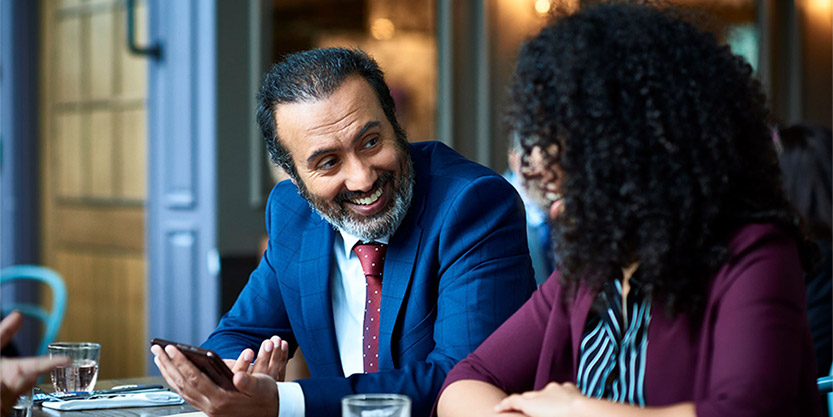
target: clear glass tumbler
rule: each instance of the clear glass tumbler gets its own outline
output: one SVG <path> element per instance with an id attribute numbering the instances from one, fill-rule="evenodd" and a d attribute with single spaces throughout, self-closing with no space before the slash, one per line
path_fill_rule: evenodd
<path id="1" fill-rule="evenodd" d="M 395 394 L 358 394 L 343 397 L 342 402 L 342 417 L 410 417 L 411 405 L 411 401 L 409 397 L 405 395 Z"/>
<path id="2" fill-rule="evenodd" d="M 52 371 L 51 376 L 53 386 L 56 392 L 89 392 L 93 391 L 98 375 L 101 345 L 97 343 L 83 342 L 55 342 L 48 345 L 49 356 L 66 356 L 72 359 L 71 363 L 67 366 L 59 367 Z"/>
<path id="3" fill-rule="evenodd" d="M 33 398 L 33 394 L 32 390 L 30 390 L 23 395 L 19 396 L 18 400 L 13 407 L 12 411 L 9 417 L 32 417 Z"/>

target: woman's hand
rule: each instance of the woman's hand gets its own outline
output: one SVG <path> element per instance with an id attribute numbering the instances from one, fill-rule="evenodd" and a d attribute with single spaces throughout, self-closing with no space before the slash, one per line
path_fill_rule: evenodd
<path id="1" fill-rule="evenodd" d="M 498 413 L 513 412 L 518 412 L 530 417 L 547 417 L 568 416 L 572 417 L 591 416 L 646 417 L 696 417 L 694 404 L 690 402 L 680 403 L 667 406 L 642 408 L 631 404 L 616 403 L 605 399 L 586 398 L 573 383 L 559 383 L 551 382 L 541 390 L 512 395 L 504 399 L 494 408 Z"/>
<path id="2" fill-rule="evenodd" d="M 531 391 L 520 394 L 514 394 L 504 399 L 495 407 L 495 411 L 500 412 L 517 411 L 531 417 L 575 416 L 577 403 L 585 398 L 575 385 L 571 383 L 560 383 L 551 382 L 540 391 Z"/>

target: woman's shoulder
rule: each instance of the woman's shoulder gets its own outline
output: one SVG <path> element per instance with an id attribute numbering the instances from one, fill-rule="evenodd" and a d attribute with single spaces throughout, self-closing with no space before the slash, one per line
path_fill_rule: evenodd
<path id="1" fill-rule="evenodd" d="M 594 299 L 598 291 L 581 284 L 571 284 L 562 282 L 559 270 L 555 270 L 538 288 L 536 295 L 545 299 L 547 304 L 553 308 L 559 308 L 565 311 L 569 311 L 578 308 L 580 308 Z"/>
<path id="2" fill-rule="evenodd" d="M 795 240 L 785 231 L 777 225 L 772 223 L 750 223 L 742 226 L 735 230 L 731 235 L 728 241 L 728 248 L 732 257 L 736 257 L 751 250 L 769 245 L 781 246 L 779 245 L 795 246 Z"/>
<path id="3" fill-rule="evenodd" d="M 795 239 L 780 227 L 774 224 L 764 223 L 746 224 L 736 230 L 728 242 L 729 258 L 715 275 L 711 286 L 710 297 L 714 297 L 732 289 L 746 288 L 753 292 L 769 291 L 776 293 L 799 293 L 798 289 L 803 289 L 803 272 Z"/>

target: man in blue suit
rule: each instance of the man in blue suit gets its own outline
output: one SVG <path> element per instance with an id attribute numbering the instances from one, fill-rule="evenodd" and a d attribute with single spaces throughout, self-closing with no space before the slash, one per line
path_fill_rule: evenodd
<path id="1" fill-rule="evenodd" d="M 190 403 L 210 415 L 339 416 L 341 398 L 352 393 L 398 392 L 411 397 L 414 417 L 428 414 L 447 371 L 475 348 L 528 298 L 535 286 L 526 243 L 523 207 L 513 187 L 496 173 L 465 159 L 443 144 L 432 142 L 409 144 L 394 115 L 394 104 L 377 64 L 361 51 L 336 48 L 308 51 L 290 55 L 267 74 L 259 96 L 258 120 L 272 158 L 292 178 L 275 186 L 268 200 L 266 219 L 269 241 L 264 257 L 233 306 L 203 346 L 230 360 L 237 392 L 222 389 L 194 367 L 174 347 L 152 349 L 164 377 Z M 301 347 L 312 377 L 291 382 L 281 382 L 286 352 Z M 256 360 L 251 350 L 260 346 Z"/>

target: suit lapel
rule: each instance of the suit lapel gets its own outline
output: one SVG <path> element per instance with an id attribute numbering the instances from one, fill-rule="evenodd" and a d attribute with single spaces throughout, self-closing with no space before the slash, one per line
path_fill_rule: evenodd
<path id="1" fill-rule="evenodd" d="M 398 237 L 391 240 L 385 258 L 382 289 L 382 298 L 380 315 L 379 344 L 379 363 L 380 369 L 394 369 L 393 354 L 391 348 L 394 328 L 403 305 L 406 293 L 412 279 L 422 233 L 422 229 L 417 225 L 411 225 L 408 230 L 401 230 L 404 223 L 394 236 Z"/>
<path id="2" fill-rule="evenodd" d="M 393 369 L 395 364 L 393 360 L 392 341 L 394 330 L 405 302 L 405 297 L 413 277 L 423 230 L 419 225 L 425 207 L 428 179 L 430 172 L 426 156 L 411 144 L 409 148 L 413 164 L 415 179 L 412 200 L 407 214 L 390 240 L 384 267 L 382 290 L 382 304 L 380 314 L 379 345 L 379 369 Z"/>
<path id="3" fill-rule="evenodd" d="M 328 224 L 320 219 L 303 232 L 298 262 L 298 273 L 300 293 L 301 316 L 309 338 L 309 343 L 304 349 L 304 353 L 310 358 L 310 362 L 323 365 L 328 375 L 339 375 L 343 373 L 335 335 L 330 284 L 331 265 L 333 261 L 333 246 L 334 232 Z M 314 350 L 306 351 L 314 346 Z M 311 355 L 318 356 L 313 359 Z"/>
<path id="4" fill-rule="evenodd" d="M 425 205 L 429 173 L 427 158 L 411 144 L 409 148 L 413 164 L 415 180 L 411 205 L 406 216 L 390 240 L 385 262 L 383 276 L 379 337 L 379 369 L 393 369 L 395 364 L 393 360 L 392 341 L 394 330 L 405 302 L 405 297 L 413 277 L 423 230 L 419 225 Z"/>

